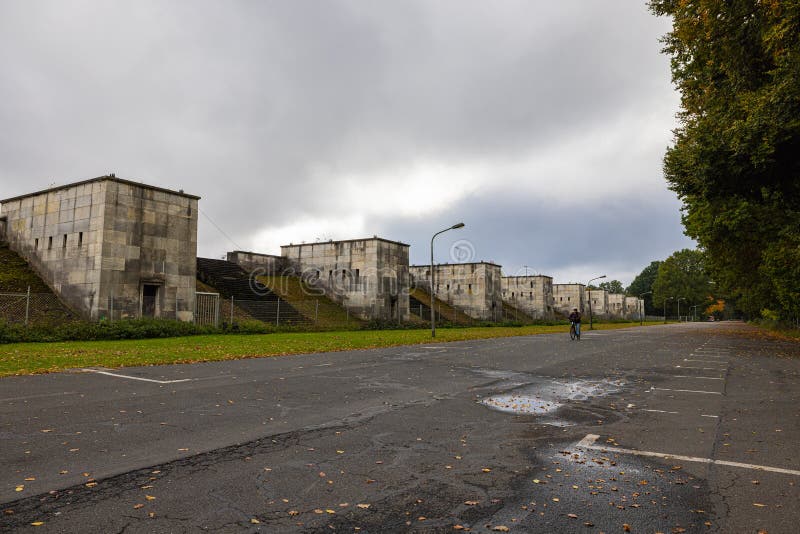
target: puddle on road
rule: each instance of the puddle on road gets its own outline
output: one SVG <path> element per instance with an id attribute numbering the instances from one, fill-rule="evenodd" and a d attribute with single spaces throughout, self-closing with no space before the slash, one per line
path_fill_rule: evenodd
<path id="1" fill-rule="evenodd" d="M 519 415 L 547 415 L 552 414 L 566 404 L 572 401 L 585 401 L 621 391 L 623 385 L 622 381 L 606 379 L 598 380 L 554 380 L 542 377 L 537 379 L 535 383 L 529 383 L 522 387 L 518 387 L 509 391 L 484 398 L 478 401 L 488 408 L 507 413 Z"/>

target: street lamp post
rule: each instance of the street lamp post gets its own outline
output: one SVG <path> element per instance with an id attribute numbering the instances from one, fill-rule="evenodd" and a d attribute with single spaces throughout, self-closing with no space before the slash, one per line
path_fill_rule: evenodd
<path id="1" fill-rule="evenodd" d="M 591 294 L 591 290 L 588 290 L 588 288 L 592 281 L 604 278 L 606 278 L 606 275 L 602 275 L 591 279 L 587 282 L 587 289 L 590 293 L 589 302 L 590 324 L 590 330 L 593 330 L 593 317 L 591 301 Z"/>
<path id="2" fill-rule="evenodd" d="M 689 307 L 693 309 L 693 321 L 696 321 L 696 312 L 697 308 L 701 305 L 694 305 Z"/>
<path id="3" fill-rule="evenodd" d="M 666 306 L 667 301 L 672 300 L 675 298 L 673 297 L 668 297 L 664 299 L 664 324 L 666 324 L 667 323 Z"/>
<path id="4" fill-rule="evenodd" d="M 681 322 L 680 309 L 680 301 L 683 300 L 687 300 L 686 298 L 682 297 L 681 297 L 677 299 L 678 311 L 678 322 Z"/>
<path id="5" fill-rule="evenodd" d="M 436 236 L 447 231 L 461 228 L 465 226 L 463 222 L 461 222 L 434 234 L 431 239 L 430 254 L 430 266 L 431 300 L 431 332 L 432 338 L 435 338 L 435 291 L 436 293 L 434 282 L 435 284 L 434 259 L 434 240 Z"/>
<path id="6" fill-rule="evenodd" d="M 652 291 L 647 291 L 647 292 L 640 294 L 638 297 L 640 309 L 640 326 L 644 325 L 643 324 L 643 315 L 644 310 L 643 297 L 646 295 L 652 294 Z"/>

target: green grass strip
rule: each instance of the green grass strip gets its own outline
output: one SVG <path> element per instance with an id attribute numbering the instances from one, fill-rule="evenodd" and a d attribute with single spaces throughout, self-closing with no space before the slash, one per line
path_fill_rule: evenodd
<path id="1" fill-rule="evenodd" d="M 431 339 L 430 330 L 393 330 L 277 333 L 258 335 L 212 335 L 138 340 L 40 343 L 24 343 L 0 345 L 0 376 L 22 375 L 53 372 L 77 368 L 102 366 L 107 368 L 215 361 L 296 354 L 367 349 L 405 345 L 439 343 L 469 340 L 554 333 L 562 333 L 566 338 L 568 330 L 567 325 L 547 326 L 532 325 L 520 327 L 482 327 L 437 329 L 437 338 Z M 639 325 L 628 323 L 596 324 L 598 330 L 626 328 Z"/>

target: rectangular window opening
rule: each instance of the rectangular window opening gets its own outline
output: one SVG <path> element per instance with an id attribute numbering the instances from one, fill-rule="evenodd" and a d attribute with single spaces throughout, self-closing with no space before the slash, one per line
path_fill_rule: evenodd
<path id="1" fill-rule="evenodd" d="M 52 248 L 52 244 L 53 240 L 52 236 L 49 236 L 48 239 L 48 250 L 51 250 Z"/>
<path id="2" fill-rule="evenodd" d="M 78 248 L 80 248 L 82 247 L 83 237 L 83 232 L 79 232 L 78 237 Z"/>

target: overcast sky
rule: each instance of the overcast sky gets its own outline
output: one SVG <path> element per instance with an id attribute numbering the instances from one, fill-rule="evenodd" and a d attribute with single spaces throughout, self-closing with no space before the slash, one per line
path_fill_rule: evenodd
<path id="1" fill-rule="evenodd" d="M 666 188 L 661 169 L 679 103 L 658 38 L 668 31 L 670 20 L 652 17 L 643 1 L 374 1 L 56 1 L 0 0 L 0 198 L 107 174 L 200 195 L 199 256 L 217 257 L 234 248 L 278 254 L 281 243 L 378 236 L 411 244 L 411 263 L 428 262 L 430 235 L 461 220 L 467 227 L 437 237 L 436 261 L 485 260 L 502 264 L 506 274 L 541 273 L 553 276 L 556 282 L 583 281 L 602 273 L 628 284 L 645 266 L 693 243 L 682 234 L 678 199 Z"/>

